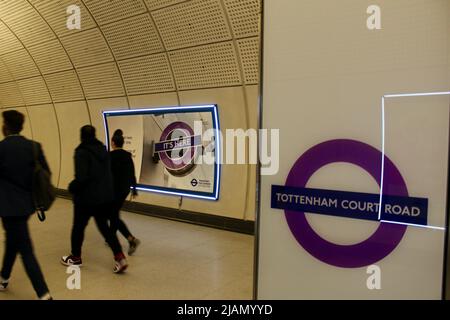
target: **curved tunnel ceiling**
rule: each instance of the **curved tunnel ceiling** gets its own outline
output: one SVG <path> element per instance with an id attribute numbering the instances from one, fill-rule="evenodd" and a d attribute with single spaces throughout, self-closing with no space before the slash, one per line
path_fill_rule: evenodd
<path id="1" fill-rule="evenodd" d="M 4 108 L 39 105 L 43 104 L 181 91 L 188 90 L 251 85 L 258 84 L 260 0 L 55 0 L 1 0 L 0 5 L 0 107 Z M 67 17 L 66 8 L 73 3 L 81 8 L 82 20 L 81 30 L 68 30 L 66 26 Z"/>

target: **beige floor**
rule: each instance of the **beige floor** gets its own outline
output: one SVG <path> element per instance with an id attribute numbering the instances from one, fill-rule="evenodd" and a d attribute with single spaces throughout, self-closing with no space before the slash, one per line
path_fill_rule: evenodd
<path id="1" fill-rule="evenodd" d="M 253 278 L 253 237 L 245 235 L 130 213 L 122 213 L 122 217 L 136 236 L 142 240 L 142 244 L 134 256 L 128 258 L 130 266 L 126 273 L 122 275 L 112 274 L 112 254 L 102 239 L 92 219 L 87 229 L 83 250 L 83 266 L 81 270 L 81 290 L 67 290 L 66 282 L 70 274 L 66 274 L 66 268 L 59 263 L 60 256 L 68 253 L 70 248 L 70 234 L 72 219 L 72 209 L 71 202 L 58 199 L 48 216 L 47 222 L 41 223 L 34 216 L 30 224 L 35 250 L 54 299 L 161 299 L 165 300 L 192 299 L 251 299 Z M 0 299 L 36 299 L 35 294 L 22 266 L 22 261 L 18 259 L 15 266 L 7 292 L 0 292 Z M 3 232 L 0 232 L 0 260 L 3 256 Z M 121 237 L 122 244 L 126 248 L 126 241 Z"/>

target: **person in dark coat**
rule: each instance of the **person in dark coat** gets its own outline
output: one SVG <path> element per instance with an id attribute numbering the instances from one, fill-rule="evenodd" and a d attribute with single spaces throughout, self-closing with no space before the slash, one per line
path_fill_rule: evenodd
<path id="1" fill-rule="evenodd" d="M 82 265 L 81 252 L 85 229 L 91 217 L 94 217 L 96 223 L 99 230 L 113 251 L 115 261 L 113 271 L 116 273 L 122 273 L 128 266 L 125 256 L 115 233 L 112 232 L 108 225 L 107 220 L 110 214 L 114 191 L 110 163 L 109 155 L 103 143 L 96 139 L 95 128 L 89 124 L 81 128 L 81 144 L 75 149 L 75 178 L 69 185 L 69 192 L 73 194 L 74 210 L 74 216 L 73 227 L 71 237 L 72 251 L 70 255 L 61 257 L 61 263 L 65 265 Z"/>
<path id="2" fill-rule="evenodd" d="M 114 197 L 112 213 L 110 219 L 110 225 L 113 232 L 116 233 L 118 229 L 122 235 L 129 241 L 129 249 L 128 254 L 131 255 L 135 252 L 141 241 L 133 236 L 124 222 L 120 218 L 120 211 L 125 201 L 129 194 L 131 188 L 133 197 L 137 196 L 135 170 L 131 153 L 124 150 L 123 148 L 124 142 L 123 131 L 119 129 L 114 132 L 112 139 L 112 145 L 113 151 L 110 152 L 111 163 L 114 185 Z"/>
<path id="3" fill-rule="evenodd" d="M 0 142 L 0 215 L 6 235 L 6 243 L 3 264 L 0 274 L 0 291 L 6 290 L 16 257 L 20 254 L 27 274 L 40 300 L 48 300 L 52 299 L 43 275 L 33 250 L 33 246 L 28 227 L 28 221 L 30 217 L 36 210 L 32 195 L 32 181 L 36 156 L 43 169 L 50 171 L 40 144 L 19 135 L 23 128 L 24 115 L 17 111 L 12 110 L 3 112 L 3 132 L 5 139 Z"/>

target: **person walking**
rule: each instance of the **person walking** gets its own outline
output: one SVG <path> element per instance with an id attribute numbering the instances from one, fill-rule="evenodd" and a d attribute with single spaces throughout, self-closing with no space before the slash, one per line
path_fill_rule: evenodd
<path id="1" fill-rule="evenodd" d="M 110 215 L 112 204 L 114 191 L 109 156 L 105 146 L 96 137 L 96 131 L 94 127 L 90 125 L 86 125 L 81 128 L 81 144 L 75 149 L 75 178 L 69 185 L 69 192 L 73 194 L 74 210 L 74 217 L 71 238 L 71 242 L 72 250 L 70 255 L 61 257 L 61 263 L 64 265 L 82 265 L 81 252 L 84 236 L 85 229 L 91 217 L 94 217 L 97 226 L 102 235 L 112 250 L 114 255 L 114 262 L 113 273 L 121 273 L 127 269 L 128 265 L 126 259 L 116 235 L 108 226 L 107 220 Z"/>
<path id="2" fill-rule="evenodd" d="M 122 235 L 128 240 L 129 246 L 128 254 L 133 255 L 140 243 L 140 240 L 133 236 L 126 225 L 120 217 L 120 211 L 131 190 L 133 198 L 137 196 L 135 170 L 131 153 L 124 150 L 123 148 L 124 142 L 123 131 L 119 129 L 114 132 L 112 139 L 112 148 L 114 150 L 110 152 L 112 175 L 113 173 L 114 189 L 114 197 L 112 213 L 110 219 L 110 226 L 113 232 L 116 233 L 118 229 Z"/>
<path id="3" fill-rule="evenodd" d="M 32 189 L 32 181 L 36 156 L 43 169 L 51 173 L 40 144 L 24 137 L 19 133 L 22 131 L 25 118 L 23 114 L 14 110 L 2 112 L 3 120 L 3 133 L 5 137 L 0 143 L 0 215 L 6 236 L 5 249 L 3 263 L 0 273 L 0 291 L 5 291 L 9 285 L 9 281 L 17 255 L 20 254 L 27 274 L 39 299 L 44 300 L 53 300 L 34 252 L 28 226 L 28 221 L 30 217 L 36 210 L 33 200 Z"/>

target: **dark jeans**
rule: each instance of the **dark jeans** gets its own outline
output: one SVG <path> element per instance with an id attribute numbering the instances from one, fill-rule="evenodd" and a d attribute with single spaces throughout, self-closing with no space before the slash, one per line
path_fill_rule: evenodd
<path id="1" fill-rule="evenodd" d="M 35 255 L 34 255 L 32 243 L 29 232 L 28 223 L 29 216 L 22 217 L 3 217 L 2 220 L 4 229 L 6 233 L 6 248 L 4 256 L 3 265 L 0 276 L 5 279 L 9 279 L 18 253 L 20 254 L 27 274 L 31 281 L 34 289 L 39 297 L 41 297 L 49 292 L 48 288 Z"/>
<path id="2" fill-rule="evenodd" d="M 109 220 L 110 220 L 110 227 L 114 234 L 116 234 L 118 229 L 122 235 L 126 238 L 132 237 L 132 235 L 125 223 L 120 218 L 120 211 L 126 199 L 128 194 L 124 195 L 118 196 L 114 199 L 111 213 Z"/>
<path id="3" fill-rule="evenodd" d="M 81 250 L 84 239 L 84 231 L 91 217 L 94 217 L 98 229 L 112 250 L 114 255 L 122 253 L 122 249 L 115 233 L 108 227 L 107 220 L 111 210 L 111 204 L 95 205 L 88 206 L 86 205 L 74 204 L 74 220 L 71 238 L 72 248 L 72 255 L 79 257 L 81 257 Z"/>

